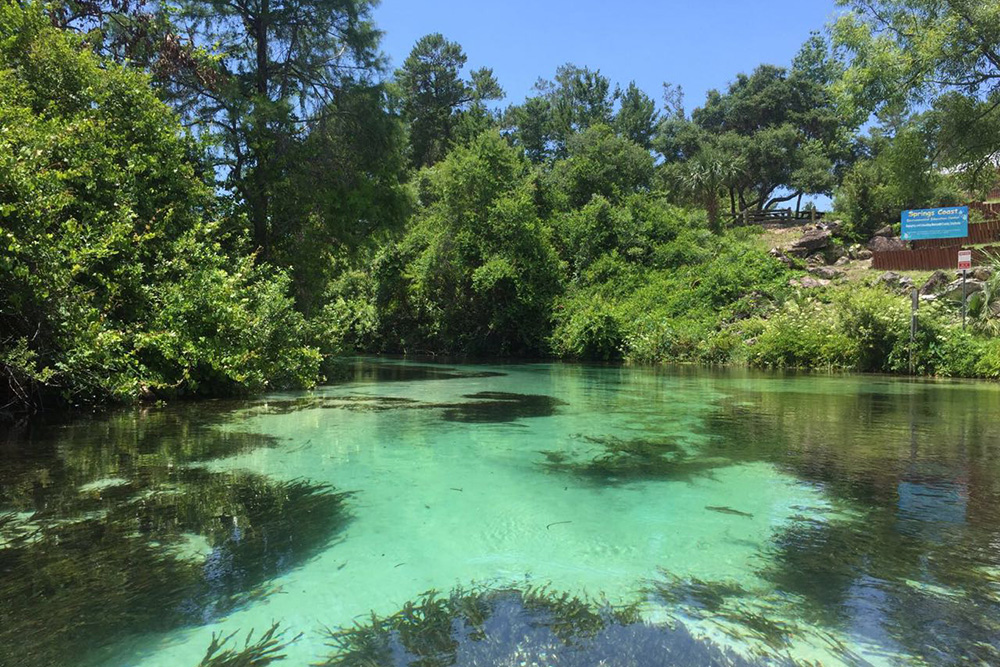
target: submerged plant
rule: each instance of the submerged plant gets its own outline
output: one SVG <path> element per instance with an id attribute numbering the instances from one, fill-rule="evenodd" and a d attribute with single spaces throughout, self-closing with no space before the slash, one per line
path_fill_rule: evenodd
<path id="1" fill-rule="evenodd" d="M 275 623 L 257 640 L 253 642 L 253 629 L 247 634 L 242 648 L 238 648 L 238 640 L 233 647 L 227 647 L 238 632 L 225 636 L 213 634 L 211 643 L 198 667 L 265 667 L 271 663 L 283 660 L 285 656 L 282 651 L 300 638 L 301 634 L 289 640 L 284 640 L 284 631 L 279 631 L 279 624 Z"/>
<path id="2" fill-rule="evenodd" d="M 603 484 L 611 484 L 650 480 L 686 480 L 696 476 L 706 476 L 721 464 L 721 460 L 691 455 L 679 444 L 668 440 L 652 440 L 643 438 L 625 439 L 614 437 L 593 437 L 585 436 L 584 440 L 601 448 L 601 452 L 586 459 L 578 454 L 555 451 L 543 452 L 546 458 L 545 466 L 550 470 L 568 473 Z"/>
<path id="3" fill-rule="evenodd" d="M 273 445 L 272 437 L 213 428 L 231 415 L 214 409 L 194 407 L 165 411 L 133 411 L 50 430 L 38 425 L 25 437 L 7 444 L 0 473 L 0 646 L 17 647 L 17 664 L 26 667 L 61 664 L 86 664 L 100 651 L 126 637 L 204 623 L 271 592 L 268 581 L 320 553 L 349 521 L 348 496 L 327 486 L 301 481 L 275 481 L 253 473 L 213 471 L 190 464 Z"/>
<path id="4" fill-rule="evenodd" d="M 683 624 L 655 625 L 643 623 L 635 606 L 617 607 L 545 588 L 456 590 L 444 598 L 432 590 L 388 617 L 371 616 L 367 623 L 329 632 L 330 656 L 320 665 L 342 667 L 380 667 L 417 665 L 423 667 L 555 664 L 570 667 L 599 665 L 629 667 L 652 665 L 695 665 L 713 667 L 734 667 L 758 664 L 708 640 L 691 634 Z"/>

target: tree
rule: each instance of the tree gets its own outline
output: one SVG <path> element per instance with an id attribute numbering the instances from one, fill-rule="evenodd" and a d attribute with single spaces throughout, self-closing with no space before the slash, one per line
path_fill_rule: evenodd
<path id="1" fill-rule="evenodd" d="M 554 81 L 540 79 L 535 86 L 536 95 L 528 98 L 524 104 L 509 108 L 506 113 L 506 125 L 515 144 L 521 146 L 532 161 L 537 163 L 566 156 L 567 142 L 571 136 L 597 124 L 612 125 L 614 105 L 619 91 L 611 92 L 611 82 L 598 71 L 567 64 L 558 68 Z M 642 104 L 637 95 L 634 102 Z"/>
<path id="2" fill-rule="evenodd" d="M 610 125 L 598 124 L 571 136 L 567 143 L 567 158 L 556 162 L 547 178 L 555 192 L 556 206 L 562 209 L 578 208 L 588 204 L 593 197 L 598 195 L 613 202 L 619 201 L 630 194 L 650 190 L 655 167 L 653 158 L 648 151 L 625 138 L 616 135 Z"/>
<path id="3" fill-rule="evenodd" d="M 143 74 L 99 60 L 67 33 L 52 28 L 35 6 L 0 5 L 0 160 L 0 361 L 0 410 L 64 401 L 71 404 L 134 400 L 142 394 L 227 393 L 312 384 L 318 372 L 319 354 L 304 343 L 303 319 L 293 310 L 284 275 L 254 265 L 251 258 L 224 255 L 210 175 L 196 159 L 199 147 L 182 130 L 177 117 L 157 97 Z"/>
<path id="4" fill-rule="evenodd" d="M 485 355 L 508 354 L 540 354 L 544 349 L 552 301 L 559 289 L 559 262 L 533 200 L 530 164 L 496 132 L 490 130 L 467 146 L 458 146 L 444 161 L 423 173 L 421 200 L 425 202 L 399 245 L 396 258 L 382 257 L 378 265 L 379 283 L 373 291 L 384 298 L 376 304 L 382 332 L 400 332 L 402 339 L 390 342 L 388 348 L 395 351 L 429 351 Z M 405 327 L 392 320 L 405 321 Z"/>
<path id="5" fill-rule="evenodd" d="M 620 90 L 616 95 L 620 101 L 620 106 L 614 118 L 614 126 L 619 135 L 626 138 L 648 150 L 652 147 L 652 139 L 659 120 L 659 113 L 656 108 L 655 102 L 644 93 L 635 83 L 631 82 L 623 94 Z"/>
<path id="6" fill-rule="evenodd" d="M 264 260 L 272 257 L 275 185 L 283 181 L 291 164 L 290 157 L 305 128 L 318 120 L 324 109 L 329 110 L 338 91 L 367 77 L 381 66 L 377 50 L 380 35 L 370 20 L 374 0 L 183 0 L 171 15 L 175 34 L 184 36 L 183 46 L 213 71 L 213 77 L 198 76 L 189 69 L 174 70 L 161 84 L 168 98 L 178 106 L 187 122 L 216 143 L 218 167 L 249 217 L 253 238 Z"/>
<path id="7" fill-rule="evenodd" d="M 750 209 L 764 210 L 810 193 L 828 193 L 850 156 L 847 148 L 852 130 L 837 107 L 829 87 L 840 65 L 830 57 L 826 43 L 814 35 L 804 46 L 790 69 L 763 64 L 749 75 L 740 74 L 724 93 L 715 90 L 709 91 L 704 106 L 694 111 L 690 120 L 670 116 L 661 123 L 655 145 L 668 163 L 694 160 L 703 149 L 712 155 L 690 169 L 688 176 L 703 184 L 710 173 L 713 184 L 720 171 L 706 166 L 721 161 L 732 165 L 720 186 L 729 191 L 732 212 Z"/>
<path id="8" fill-rule="evenodd" d="M 859 155 L 857 161 L 848 169 L 835 193 L 835 207 L 847 219 L 849 232 L 859 241 L 868 240 L 877 229 L 900 219 L 901 211 L 908 209 L 916 209 L 958 204 L 960 198 L 949 179 L 936 168 L 932 160 L 933 146 L 933 133 L 926 127 L 915 120 L 889 134 L 885 130 L 873 129 L 870 135 L 859 142 Z"/>
<path id="9" fill-rule="evenodd" d="M 962 167 L 962 171 L 972 175 L 972 185 L 980 187 L 991 186 L 997 177 L 992 158 L 1000 149 L 1000 34 L 1000 5 L 982 0 L 840 0 L 840 4 L 850 9 L 836 23 L 833 30 L 835 42 L 853 54 L 851 64 L 839 88 L 855 116 L 863 120 L 873 111 L 884 120 L 901 115 L 910 110 L 934 107 L 938 113 L 940 129 L 934 153 L 936 163 Z"/>
<path id="10" fill-rule="evenodd" d="M 411 161 L 415 167 L 427 166 L 441 160 L 453 144 L 463 111 L 483 119 L 485 110 L 484 101 L 503 99 L 504 94 L 490 69 L 484 68 L 471 72 L 469 82 L 461 79 L 461 71 L 466 64 L 467 58 L 460 45 L 447 40 L 439 32 L 421 37 L 395 76 L 403 102 L 403 113 L 410 125 Z"/>

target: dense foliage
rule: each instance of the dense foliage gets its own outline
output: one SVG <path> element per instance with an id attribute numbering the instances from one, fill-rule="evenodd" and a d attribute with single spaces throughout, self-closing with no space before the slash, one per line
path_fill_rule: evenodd
<path id="1" fill-rule="evenodd" d="M 789 66 L 759 64 L 687 113 L 679 87 L 665 85 L 662 107 L 635 84 L 617 85 L 596 69 L 566 63 L 522 101 L 500 109 L 504 93 L 489 67 L 465 73 L 466 52 L 440 33 L 421 38 L 393 74 L 380 54 L 371 0 L 309 0 L 293 3 L 184 0 L 171 8 L 152 2 L 40 0 L 2 5 L 0 19 L 0 413 L 53 402 L 83 403 L 306 386 L 322 378 L 323 360 L 352 352 L 728 362 L 902 372 L 909 369 L 908 316 L 903 298 L 879 286 L 828 287 L 807 293 L 792 285 L 806 266 L 778 262 L 755 231 L 741 228 L 749 215 L 832 193 L 846 242 L 864 242 L 908 208 L 957 203 L 996 181 L 994 134 L 997 72 L 995 9 L 977 0 L 851 2 L 830 36 L 812 35 Z M 932 314 L 913 367 L 923 373 L 994 375 L 992 282 L 973 305 L 973 333 L 957 333 L 955 308 L 943 304 Z"/>
<path id="2" fill-rule="evenodd" d="M 287 294 L 288 278 L 268 267 L 255 265 L 251 256 L 225 255 L 216 219 L 217 205 L 200 164 L 198 146 L 183 134 L 174 113 L 156 98 L 143 74 L 100 62 L 65 34 L 47 26 L 39 14 L 5 5 L 0 11 L 0 233 L 0 363 L 4 376 L 0 405 L 60 398 L 71 403 L 130 399 L 145 394 L 256 392 L 268 386 L 303 386 L 315 381 L 320 354 L 305 344 L 304 321 Z"/>

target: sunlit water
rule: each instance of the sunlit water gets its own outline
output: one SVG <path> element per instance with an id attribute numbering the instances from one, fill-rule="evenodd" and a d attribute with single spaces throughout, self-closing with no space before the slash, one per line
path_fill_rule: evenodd
<path id="1" fill-rule="evenodd" d="M 872 377 L 789 376 L 682 369 L 608 368 L 560 365 L 435 366 L 371 360 L 357 363 L 353 380 L 306 394 L 284 395 L 242 404 L 220 402 L 132 412 L 60 425 L 33 424 L 9 435 L 0 453 L 0 664 L 198 665 L 214 635 L 266 630 L 274 621 L 300 638 L 286 649 L 286 665 L 309 665 L 330 655 L 325 631 L 394 612 L 429 589 L 544 586 L 617 604 L 639 602 L 647 623 L 681 620 L 695 632 L 746 653 L 836 664 L 995 663 L 1000 656 L 1000 391 L 993 385 L 964 382 L 930 383 Z"/>

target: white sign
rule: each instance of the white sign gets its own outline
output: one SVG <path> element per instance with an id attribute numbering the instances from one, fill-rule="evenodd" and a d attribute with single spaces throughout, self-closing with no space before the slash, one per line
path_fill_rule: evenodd
<path id="1" fill-rule="evenodd" d="M 958 252 L 958 270 L 972 270 L 972 251 L 968 250 L 963 250 Z"/>

